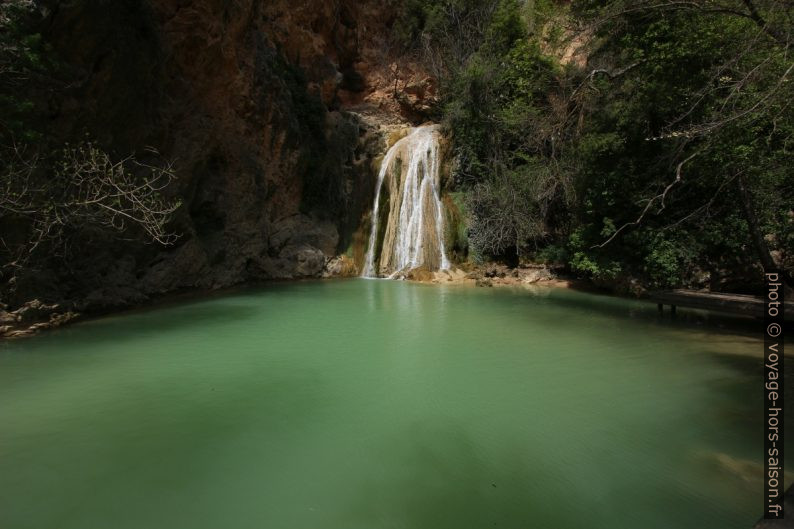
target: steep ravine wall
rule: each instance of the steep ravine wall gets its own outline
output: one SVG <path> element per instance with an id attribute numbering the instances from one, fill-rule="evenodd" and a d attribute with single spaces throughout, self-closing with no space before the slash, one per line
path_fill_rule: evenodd
<path id="1" fill-rule="evenodd" d="M 86 133 L 119 157 L 151 145 L 176 166 L 177 179 L 167 193 L 184 201 L 172 226 L 181 238 L 169 248 L 101 238 L 86 245 L 67 269 L 55 267 L 20 285 L 10 307 L 35 298 L 89 312 L 142 303 L 151 297 L 182 290 L 219 288 L 260 279 L 309 277 L 321 274 L 328 259 L 349 249 L 364 212 L 371 206 L 374 183 L 373 160 L 385 150 L 384 130 L 421 120 L 434 91 L 433 81 L 411 63 L 391 60 L 386 37 L 394 12 L 391 2 L 251 0 L 142 1 L 122 0 L 111 2 L 49 1 L 42 34 L 77 81 L 51 96 L 51 131 L 65 142 Z M 394 97 L 394 85 L 399 87 L 403 97 Z"/>

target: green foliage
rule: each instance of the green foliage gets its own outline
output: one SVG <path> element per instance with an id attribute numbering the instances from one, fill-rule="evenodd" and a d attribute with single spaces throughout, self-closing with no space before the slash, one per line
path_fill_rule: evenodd
<path id="1" fill-rule="evenodd" d="M 483 55 L 494 57 L 501 57 L 510 53 L 514 46 L 526 38 L 526 30 L 524 22 L 521 18 L 519 11 L 519 3 L 515 0 L 501 0 L 497 5 L 494 13 L 488 25 L 480 51 Z"/>
<path id="2" fill-rule="evenodd" d="M 650 234 L 651 239 L 648 243 L 648 252 L 644 258 L 645 270 L 654 287 L 667 287 L 680 285 L 686 277 L 686 273 L 692 264 L 691 259 L 695 256 L 696 247 L 684 244 L 680 241 L 668 240 L 661 234 Z M 687 241 L 692 243 L 695 241 Z"/>
<path id="3" fill-rule="evenodd" d="M 42 135 L 42 126 L 36 111 L 37 104 L 33 99 L 50 86 L 52 80 L 49 74 L 53 67 L 50 48 L 43 42 L 41 35 L 33 29 L 38 16 L 34 3 L 26 0 L 9 0 L 0 4 L 0 141 L 23 143 L 40 140 Z"/>
<path id="4" fill-rule="evenodd" d="M 404 52 L 410 51 L 416 47 L 426 26 L 428 17 L 433 11 L 433 3 L 430 3 L 425 0 L 406 0 L 402 2 L 400 15 L 395 22 L 392 28 L 392 39 L 400 49 Z"/>
<path id="5" fill-rule="evenodd" d="M 569 6 L 548 0 L 471 2 L 467 0 L 408 0 L 398 26 L 406 44 L 413 43 L 431 68 L 436 67 L 441 81 L 443 121 L 451 132 L 456 160 L 455 186 L 467 196 L 471 254 L 487 257 L 512 252 L 544 261 L 567 260 L 572 270 L 601 280 L 627 274 L 642 278 L 647 285 L 660 288 L 684 285 L 710 278 L 711 284 L 757 282 L 757 263 L 771 251 L 780 265 L 794 270 L 794 171 L 790 171 L 794 129 L 790 19 L 793 7 L 778 0 L 757 1 L 762 24 L 747 11 L 747 3 L 728 0 L 726 9 L 710 9 L 701 3 L 660 3 L 649 0 L 577 0 Z M 588 65 L 563 65 L 542 50 L 563 49 L 567 36 L 562 28 L 579 25 L 597 29 L 581 38 L 589 42 Z M 757 223 L 768 251 L 750 237 L 750 222 Z M 738 179 L 746 183 L 749 199 L 739 194 Z"/>
<path id="6" fill-rule="evenodd" d="M 790 83 L 781 83 L 792 63 L 781 47 L 759 34 L 759 30 L 748 18 L 687 9 L 659 12 L 643 2 L 632 4 L 633 11 L 605 2 L 579 2 L 580 17 L 611 15 L 611 22 L 602 26 L 598 47 L 590 58 L 616 71 L 632 66 L 612 79 L 605 75 L 585 83 L 590 88 L 583 103 L 586 120 L 574 146 L 583 165 L 576 179 L 581 201 L 578 222 L 593 229 L 582 230 L 581 255 L 571 263 L 573 268 L 593 273 L 586 264 L 615 257 L 626 272 L 644 277 L 649 284 L 658 287 L 679 286 L 693 282 L 697 270 L 709 271 L 713 279 L 744 273 L 759 259 L 758 249 L 752 246 L 737 184 L 738 174 L 745 178 L 754 197 L 753 208 L 773 249 L 780 250 L 781 262 L 791 264 L 782 242 L 790 231 L 789 213 L 794 207 L 789 155 L 794 130 L 790 102 L 793 95 Z M 679 164 L 686 160 L 680 167 L 681 181 L 674 183 L 662 200 L 663 191 L 674 182 Z M 607 244 L 603 244 L 620 226 L 629 226 Z"/>
<path id="7" fill-rule="evenodd" d="M 454 192 L 443 195 L 444 210 L 446 215 L 445 222 L 445 239 L 447 242 L 449 254 L 454 255 L 457 259 L 461 259 L 465 258 L 469 250 L 468 229 L 468 214 L 465 194 L 461 192 Z"/>
<path id="8" fill-rule="evenodd" d="M 552 243 L 534 253 L 533 260 L 537 262 L 549 265 L 565 265 L 571 260 L 571 256 L 566 246 L 558 243 Z"/>
<path id="9" fill-rule="evenodd" d="M 570 265 L 573 271 L 598 279 L 605 279 L 610 280 L 616 278 L 622 270 L 620 263 L 603 255 L 595 256 L 586 251 L 586 228 L 580 227 L 571 233 L 568 240 L 569 252 L 571 256 Z"/>
<path id="10" fill-rule="evenodd" d="M 494 3 L 477 48 L 458 67 L 449 70 L 442 83 L 444 123 L 452 133 L 457 164 L 453 176 L 457 187 L 467 193 L 467 208 L 470 220 L 470 251 L 479 256 L 525 255 L 549 238 L 549 218 L 566 216 L 565 205 L 572 187 L 560 169 L 566 163 L 558 158 L 560 152 L 549 138 L 553 111 L 550 99 L 558 89 L 561 70 L 555 60 L 543 54 L 537 41 L 529 38 L 522 8 L 518 2 L 508 0 Z M 550 158 L 555 158 L 556 164 L 545 163 Z"/>

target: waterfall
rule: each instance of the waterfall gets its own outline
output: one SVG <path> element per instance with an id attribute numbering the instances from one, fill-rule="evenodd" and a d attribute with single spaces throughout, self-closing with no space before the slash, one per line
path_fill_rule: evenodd
<path id="1" fill-rule="evenodd" d="M 372 213 L 370 236 L 363 275 L 367 277 L 376 277 L 382 274 L 393 274 L 424 266 L 431 270 L 448 269 L 450 265 L 446 255 L 444 240 L 443 208 L 440 198 L 440 185 L 439 134 L 437 125 L 416 127 L 405 137 L 394 144 L 386 154 L 379 170 Z M 388 186 L 389 208 L 385 232 L 379 255 L 375 255 L 379 236 L 381 198 L 384 185 Z"/>

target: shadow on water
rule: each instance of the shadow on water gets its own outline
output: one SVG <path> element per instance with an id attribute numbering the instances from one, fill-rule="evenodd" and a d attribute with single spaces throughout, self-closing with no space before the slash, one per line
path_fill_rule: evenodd
<path id="1" fill-rule="evenodd" d="M 729 377 L 725 377 L 711 383 L 711 389 L 722 396 L 717 400 L 723 403 L 721 408 L 716 411 L 721 412 L 726 421 L 725 432 L 736 432 L 741 429 L 751 436 L 761 431 L 762 420 L 763 398 L 762 388 L 764 370 L 762 357 L 748 356 L 726 353 L 712 352 L 708 355 L 721 365 L 727 367 L 733 374 Z M 794 402 L 794 363 L 791 359 L 783 364 L 784 396 L 784 402 Z M 790 438 L 791 444 L 794 449 L 794 438 Z"/>
<path id="2" fill-rule="evenodd" d="M 0 527 L 108 527 L 107 522 L 126 512 L 126 520 L 116 520 L 116 527 L 189 527 L 222 527 L 201 519 L 202 513 L 209 520 L 217 513 L 230 514 L 221 498 L 245 494 L 269 485 L 267 467 L 278 460 L 280 440 L 311 424 L 327 405 L 322 398 L 323 381 L 312 369 L 284 376 L 258 377 L 254 374 L 223 381 L 184 381 L 165 401 L 154 387 L 123 396 L 123 392 L 105 408 L 87 414 L 75 409 L 78 428 L 58 434 L 57 443 L 49 443 L 35 452 L 27 450 L 27 442 L 3 440 L 4 457 L 0 461 L 0 490 L 16 490 L 12 505 L 7 498 L 0 498 Z M 26 439 L 50 435 L 47 429 L 14 432 Z M 42 498 L 47 498 L 47 509 L 41 509 Z M 24 466 L 24 474 L 17 471 L 20 465 Z M 51 428 L 59 429 L 57 421 Z"/>
<path id="3" fill-rule="evenodd" d="M 603 481 L 590 481 L 579 475 L 560 472 L 559 461 L 539 454 L 527 460 L 525 455 L 534 451 L 518 440 L 504 444 L 500 455 L 494 458 L 482 453 L 460 425 L 437 421 L 432 424 L 417 424 L 414 428 L 391 439 L 383 448 L 381 464 L 400 471 L 388 473 L 372 470 L 370 479 L 358 488 L 362 491 L 338 519 L 331 522 L 328 526 L 360 529 L 376 527 L 388 529 L 489 528 L 519 528 L 546 527 L 558 529 L 578 529 L 584 527 L 641 527 L 645 529 L 710 527 L 707 512 L 684 514 L 668 508 L 680 499 L 673 490 L 658 486 L 649 498 L 647 491 L 655 488 L 642 473 L 624 475 L 622 483 L 616 483 L 606 476 Z M 625 511 L 615 507 L 621 500 L 626 503 Z M 637 490 L 646 491 L 645 497 L 637 497 Z"/>
<path id="4" fill-rule="evenodd" d="M 516 296 L 516 303 L 563 309 L 572 317 L 596 314 L 616 319 L 631 319 L 678 330 L 715 331 L 754 338 L 761 337 L 759 320 L 732 316 L 694 309 L 679 309 L 677 316 L 659 313 L 655 304 L 646 301 L 575 290 L 544 287 L 480 289 L 470 289 L 458 286 L 430 285 L 380 280 L 365 280 L 353 278 L 341 280 L 312 280 L 293 282 L 274 282 L 207 293 L 179 295 L 147 306 L 98 317 L 92 317 L 53 331 L 43 333 L 33 341 L 11 342 L 0 342 L 0 353 L 5 349 L 16 349 L 24 342 L 41 344 L 48 341 L 77 340 L 100 344 L 106 341 L 115 341 L 190 328 L 200 328 L 208 324 L 221 327 L 226 323 L 264 318 L 273 308 L 274 299 L 280 300 L 296 294 L 324 300 L 349 288 L 360 291 L 362 281 L 365 285 L 363 301 L 371 311 L 380 311 L 397 305 L 418 306 L 420 289 L 434 289 L 442 303 L 456 303 L 459 295 L 481 297 L 502 297 L 506 294 Z"/>
<path id="5" fill-rule="evenodd" d="M 655 364 L 615 362 L 609 348 L 628 348 L 611 330 L 642 340 L 651 326 L 700 331 L 715 324 L 710 314 L 705 323 L 683 311 L 675 321 L 659 317 L 654 304 L 557 289 L 538 290 L 474 289 L 375 281 L 335 281 L 268 285 L 90 321 L 11 346 L 8 351 L 72 352 L 59 360 L 70 369 L 56 369 L 57 360 L 26 355 L 7 356 L 7 416 L 15 420 L 13 456 L 0 459 L 0 489 L 10 493 L 0 503 L 0 526 L 63 527 L 104 527 L 129 505 L 137 506 L 118 527 L 188 527 L 250 526 L 251 517 L 284 522 L 263 524 L 271 527 L 418 528 L 511 527 L 605 527 L 682 528 L 715 526 L 710 508 L 690 508 L 689 500 L 703 497 L 678 481 L 667 460 L 643 466 L 650 454 L 679 461 L 674 449 L 659 450 L 662 442 L 700 453 L 720 472 L 755 472 L 752 440 L 760 436 L 760 402 L 746 396 L 759 394 L 760 358 L 709 347 L 710 332 L 688 334 L 685 342 L 666 330 L 654 337 L 659 353 L 669 353 L 687 386 L 654 386 L 669 397 L 679 391 L 710 402 L 692 406 L 692 413 L 712 413 L 718 418 L 690 417 L 679 426 L 694 432 L 651 441 L 639 436 L 623 445 L 620 432 L 591 440 L 576 434 L 622 428 L 650 414 L 640 406 L 593 407 L 602 426 L 593 427 L 587 416 L 574 413 L 599 398 L 631 397 L 621 392 L 620 367 L 643 366 L 637 373 L 647 377 Z M 544 362 L 545 334 L 562 337 L 569 356 L 596 370 L 586 376 Z M 523 407 L 549 407 L 559 393 L 543 379 L 553 374 L 580 396 L 560 403 L 572 420 L 549 421 L 544 413 L 523 414 Z M 557 424 L 580 455 L 556 450 L 566 439 L 536 435 L 544 424 Z M 484 362 L 467 350 L 504 345 L 507 367 L 494 366 L 499 354 Z M 458 331 L 457 353 L 435 357 L 416 345 L 433 338 L 427 349 L 451 347 Z M 305 506 L 316 498 L 334 506 L 326 521 Z M 721 498 L 736 498 L 735 482 L 727 480 L 717 508 L 732 514 Z M 536 339 L 535 362 L 524 362 L 523 344 Z M 52 376 L 30 380 L 22 376 L 46 364 Z M 424 385 L 432 385 L 428 408 L 416 410 Z M 669 407 L 690 404 L 680 399 L 662 399 L 657 409 L 663 414 Z M 597 339 L 605 344 L 593 358 L 580 355 Z M 631 384 L 637 398 L 657 402 L 639 385 Z M 581 332 L 564 328 L 564 320 L 592 326 Z M 223 524 L 222 516 L 246 516 L 245 524 Z M 716 362 L 684 363 L 689 352 Z M 494 398 L 494 405 L 473 413 L 482 398 Z M 716 318 L 734 331 L 737 318 Z M 36 515 L 41 497 L 55 498 Z M 695 384 L 708 384 L 708 391 L 688 391 Z M 565 335 L 584 335 L 588 341 L 575 342 Z M 104 353 L 117 349 L 128 362 Z M 712 370 L 689 375 L 692 366 Z M 490 330 L 497 339 L 479 341 Z M 537 375 L 533 392 L 524 388 Z M 392 408 L 378 409 L 378 397 Z M 513 424 L 524 420 L 528 429 Z"/>
<path id="6" fill-rule="evenodd" d="M 508 462 L 511 454 L 505 454 L 503 460 L 487 462 L 462 427 L 446 421 L 437 421 L 433 423 L 417 423 L 411 428 L 390 439 L 383 445 L 380 462 L 387 468 L 398 468 L 400 472 L 384 473 L 373 469 L 369 481 L 363 484 L 361 493 L 333 526 L 363 528 L 367 527 L 429 529 L 445 527 L 531 527 L 553 519 L 556 527 L 574 527 L 575 515 L 566 521 L 564 512 L 560 512 L 547 504 L 533 501 L 533 486 L 532 472 L 517 458 Z"/>
<path id="7" fill-rule="evenodd" d="M 73 340 L 83 344 L 100 345 L 105 342 L 120 342 L 170 332 L 181 329 L 200 328 L 208 324 L 219 326 L 228 323 L 263 317 L 267 307 L 234 297 L 230 298 L 210 299 L 127 311 L 105 316 L 78 321 L 65 327 L 46 332 L 32 339 L 0 342 L 0 354 L 4 350 L 31 349 L 54 343 L 59 344 Z"/>
<path id="8" fill-rule="evenodd" d="M 200 328 L 207 324 L 221 326 L 226 323 L 258 319 L 266 316 L 271 307 L 265 302 L 267 296 L 277 296 L 299 291 L 316 291 L 320 287 L 349 282 L 346 278 L 332 281 L 311 279 L 296 281 L 275 281 L 256 284 L 231 287 L 219 290 L 180 293 L 157 299 L 146 305 L 101 315 L 89 315 L 63 327 L 45 331 L 31 339 L 13 340 L 0 340 L 0 354 L 7 350 L 15 350 L 72 340 L 82 343 L 101 343 L 107 341 L 121 341 L 133 338 L 191 328 Z"/>
<path id="9" fill-rule="evenodd" d="M 528 298 L 534 300 L 544 300 L 551 304 L 565 308 L 573 313 L 598 313 L 614 317 L 625 318 L 654 323 L 663 327 L 680 329 L 707 330 L 746 336 L 754 338 L 762 336 L 761 320 L 755 318 L 736 316 L 703 310 L 678 307 L 676 315 L 671 315 L 668 306 L 661 314 L 656 304 L 647 300 L 626 298 L 600 293 L 593 293 L 584 291 L 541 287 L 537 287 L 530 289 L 511 289 L 517 293 L 528 293 Z"/>

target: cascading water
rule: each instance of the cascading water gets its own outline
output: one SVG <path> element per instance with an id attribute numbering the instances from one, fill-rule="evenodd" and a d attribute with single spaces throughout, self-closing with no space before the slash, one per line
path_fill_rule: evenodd
<path id="1" fill-rule="evenodd" d="M 439 190 L 440 186 L 439 133 L 436 125 L 414 128 L 411 133 L 394 144 L 386 154 L 379 171 L 372 217 L 371 231 L 363 276 L 370 277 L 424 267 L 431 270 L 448 269 L 449 265 L 445 250 L 444 237 L 443 210 Z M 390 207 L 385 231 L 379 255 L 375 255 L 378 246 L 381 198 L 384 184 L 388 185 Z"/>

